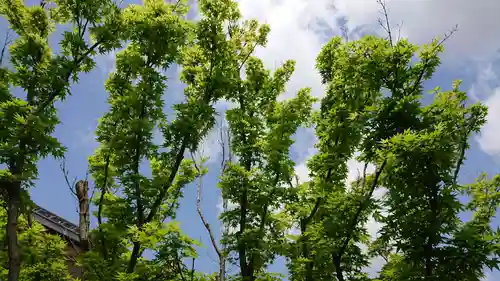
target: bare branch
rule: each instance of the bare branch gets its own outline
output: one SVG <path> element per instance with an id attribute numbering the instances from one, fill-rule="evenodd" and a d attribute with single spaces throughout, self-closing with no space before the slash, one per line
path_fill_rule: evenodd
<path id="1" fill-rule="evenodd" d="M 233 157 L 232 153 L 231 144 L 232 139 L 231 137 L 231 133 L 228 127 L 226 130 L 226 131 L 228 146 L 227 145 L 228 151 L 228 162 L 232 162 L 233 161 Z"/>
<path id="2" fill-rule="evenodd" d="M 457 24 L 452 28 L 451 27 L 450 31 L 444 34 L 444 38 L 437 44 L 437 47 L 441 46 L 444 42 L 450 38 L 457 30 L 458 32 L 458 24 Z"/>
<path id="3" fill-rule="evenodd" d="M 396 26 L 396 27 L 398 31 L 398 36 L 397 41 L 399 41 L 401 37 L 401 30 L 403 26 L 403 21 L 401 21 L 401 23 L 397 25 Z"/>
<path id="4" fill-rule="evenodd" d="M 421 82 L 428 67 L 428 62 L 427 60 L 424 64 L 424 66 L 421 71 L 418 78 L 417 79 L 414 84 L 412 89 L 410 93 L 410 95 L 414 93 L 418 88 Z M 458 30 L 458 24 L 449 31 L 449 32 L 444 34 L 444 38 L 440 40 L 433 50 L 433 52 L 436 50 L 447 40 Z"/>
<path id="5" fill-rule="evenodd" d="M 219 129 L 220 136 L 218 142 L 221 147 L 221 173 L 225 170 L 226 160 L 226 144 L 224 136 L 223 126 L 222 122 L 221 123 L 218 127 L 219 127 L 220 131 Z"/>
<path id="6" fill-rule="evenodd" d="M 379 17 L 378 21 L 379 23 L 384 29 L 388 34 L 388 38 L 391 45 L 392 47 L 393 45 L 393 41 L 391 29 L 389 20 L 388 15 L 387 9 L 386 8 L 386 4 L 385 0 L 377 0 L 377 3 L 380 5 L 382 10 L 380 11 L 384 17 L 385 24 Z"/>
<path id="7" fill-rule="evenodd" d="M 219 260 L 219 272 L 218 281 L 224 281 L 225 277 L 225 256 L 219 247 L 211 227 L 204 216 L 201 209 L 201 199 L 202 187 L 203 183 L 202 181 L 203 177 L 201 169 L 196 162 L 193 154 L 191 151 L 191 157 L 193 161 L 196 170 L 197 170 L 198 174 L 197 197 L 196 204 L 197 208 L 197 212 L 203 224 L 209 235 L 212 245 L 218 256 Z"/>
<path id="8" fill-rule="evenodd" d="M 0 53 L 0 65 L 2 65 L 5 54 L 7 47 L 12 41 L 11 33 L 11 29 L 8 29 L 6 33 L 3 46 Z"/>
<path id="9" fill-rule="evenodd" d="M 66 165 L 66 161 L 63 159 L 60 164 L 60 168 L 62 172 L 66 183 L 71 193 L 72 193 L 76 198 L 77 194 L 74 188 L 77 181 L 77 179 L 75 176 L 72 182 L 70 184 L 69 178 L 68 180 L 69 173 L 67 170 Z"/>
<path id="10" fill-rule="evenodd" d="M 342 26 L 340 28 L 342 35 L 343 39 L 344 37 L 345 42 L 349 42 L 349 30 L 346 24 L 342 24 Z"/>
<path id="11" fill-rule="evenodd" d="M 223 173 L 227 168 L 228 163 L 232 162 L 231 141 L 231 135 L 228 127 L 224 125 L 224 120 L 223 118 L 220 122 L 219 126 L 219 138 L 218 142 L 221 147 L 221 173 Z"/>

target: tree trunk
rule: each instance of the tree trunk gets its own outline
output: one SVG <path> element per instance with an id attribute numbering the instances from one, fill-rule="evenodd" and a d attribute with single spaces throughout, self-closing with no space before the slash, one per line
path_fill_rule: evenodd
<path id="1" fill-rule="evenodd" d="M 336 273 L 337 280 L 340 281 L 344 281 L 343 273 L 341 265 L 341 257 L 333 254 L 332 257 Z"/>
<path id="2" fill-rule="evenodd" d="M 221 281 L 225 281 L 225 273 L 226 275 L 225 262 L 226 264 L 225 257 L 223 256 L 221 256 L 219 260 L 219 274 L 218 279 L 215 280 Z"/>
<path id="3" fill-rule="evenodd" d="M 305 281 L 313 281 L 313 275 L 314 263 L 309 259 L 311 259 L 308 243 L 309 243 L 308 238 L 306 235 L 307 225 L 306 221 L 302 220 L 301 220 L 300 224 L 301 232 L 302 253 L 302 257 L 309 260 L 306 264 L 305 267 L 306 270 L 305 275 Z"/>
<path id="4" fill-rule="evenodd" d="M 8 217 L 7 220 L 6 230 L 8 242 L 9 269 L 8 274 L 8 281 L 18 281 L 20 272 L 21 264 L 21 254 L 18 243 L 17 229 L 21 199 L 20 186 L 20 182 L 8 182 L 7 185 L 7 205 L 8 203 L 7 212 Z"/>
<path id="5" fill-rule="evenodd" d="M 75 187 L 79 203 L 79 235 L 80 241 L 83 251 L 89 251 L 89 241 L 88 237 L 89 233 L 90 218 L 89 209 L 88 186 L 88 181 L 81 180 L 77 182 Z"/>

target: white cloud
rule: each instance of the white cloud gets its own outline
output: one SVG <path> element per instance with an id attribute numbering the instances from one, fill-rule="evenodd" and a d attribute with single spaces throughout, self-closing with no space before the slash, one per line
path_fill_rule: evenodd
<path id="1" fill-rule="evenodd" d="M 347 186 L 348 185 L 357 179 L 361 177 L 362 177 L 365 164 L 357 161 L 355 158 L 359 156 L 360 152 L 357 152 L 347 163 L 348 169 L 348 173 L 346 181 Z M 366 170 L 366 174 L 370 174 L 374 172 L 375 172 L 375 168 L 372 164 L 368 164 Z"/>
<path id="2" fill-rule="evenodd" d="M 487 123 L 482 128 L 480 134 L 476 136 L 476 140 L 482 150 L 488 154 L 496 157 L 500 157 L 500 144 L 498 140 L 500 136 L 500 123 L 497 121 L 500 120 L 500 78 L 497 73 L 500 73 L 500 56 L 497 55 L 491 60 L 482 61 L 477 64 L 477 70 L 475 82 L 469 91 L 470 96 L 477 101 L 481 101 L 488 106 L 488 110 Z"/>
<path id="3" fill-rule="evenodd" d="M 295 173 L 298 179 L 299 183 L 303 183 L 309 181 L 310 179 L 309 175 L 309 171 L 307 167 L 306 162 L 302 162 L 295 167 Z"/>
<path id="4" fill-rule="evenodd" d="M 114 71 L 116 67 L 116 54 L 120 51 L 118 50 L 114 50 L 106 54 L 97 56 L 95 60 L 96 60 L 96 65 L 102 76 L 105 81 L 108 77 L 110 72 Z"/>
<path id="5" fill-rule="evenodd" d="M 258 18 L 260 22 L 269 24 L 271 27 L 271 31 L 269 35 L 267 47 L 256 50 L 256 55 L 262 59 L 268 68 L 274 69 L 287 60 L 292 59 L 296 61 L 296 68 L 295 72 L 287 86 L 287 92 L 286 96 L 293 96 L 300 88 L 307 87 L 311 87 L 314 96 L 321 96 L 323 92 L 323 88 L 320 82 L 320 78 L 317 74 L 315 68 L 315 59 L 324 41 L 321 36 L 311 30 L 317 28 L 317 19 L 327 20 L 324 22 L 333 28 L 334 20 L 331 1 L 323 0 L 310 1 L 296 0 L 261 1 L 251 0 L 240 1 L 240 8 L 245 18 Z"/>
<path id="6" fill-rule="evenodd" d="M 376 0 L 317 0 L 313 1 L 293 0 L 240 0 L 240 8 L 245 18 L 256 18 L 265 23 L 270 24 L 271 31 L 267 48 L 257 50 L 257 55 L 263 59 L 268 67 L 273 68 L 289 58 L 297 61 L 296 71 L 288 88 L 292 95 L 301 87 L 312 87 L 314 96 L 321 96 L 323 91 L 319 78 L 314 68 L 316 56 L 322 45 L 333 35 L 340 33 L 337 23 L 340 18 L 347 18 L 347 25 L 352 32 L 356 33 L 364 30 L 384 32 L 378 25 L 377 20 L 380 16 L 380 7 Z M 393 28 L 402 21 L 401 36 L 410 38 L 411 42 L 422 43 L 429 42 L 433 37 L 442 35 L 458 24 L 459 29 L 446 44 L 445 57 L 458 61 L 492 57 L 500 48 L 500 36 L 490 36 L 500 31 L 500 21 L 496 20 L 500 9 L 500 1 L 494 0 L 466 1 L 466 0 L 387 0 L 387 7 Z"/>
<path id="7" fill-rule="evenodd" d="M 216 204 L 217 210 L 217 216 L 219 216 L 224 210 L 228 211 L 236 209 L 239 205 L 235 203 L 228 200 L 226 203 L 226 208 L 224 208 L 224 203 L 221 195 L 218 198 L 217 206 Z M 239 225 L 235 227 L 231 226 L 227 227 L 227 233 L 229 234 L 233 234 L 237 232 L 239 227 Z M 221 223 L 220 225 L 220 229 L 221 233 L 224 233 L 226 227 L 227 226 Z"/>
<path id="8" fill-rule="evenodd" d="M 369 261 L 371 263 L 364 269 L 372 278 L 376 277 L 383 266 L 386 262 L 382 257 L 378 256 L 373 258 Z M 370 216 L 366 225 L 367 229 L 372 241 L 378 237 L 378 233 L 384 225 L 374 220 L 373 216 Z M 372 196 L 376 199 L 381 199 L 386 193 L 388 189 L 382 188 L 377 188 Z M 382 214 L 385 214 L 384 210 L 381 210 Z"/>
<path id="9" fill-rule="evenodd" d="M 477 1 L 459 0 L 387 0 L 386 4 L 391 22 L 394 25 L 403 22 L 401 35 L 410 38 L 413 42 L 424 43 L 436 36 L 445 33 L 458 24 L 459 30 L 446 44 L 448 55 L 455 59 L 462 58 L 485 58 L 493 55 L 500 49 L 500 37 L 491 34 L 497 34 L 500 27 L 500 22 L 497 18 L 500 7 L 500 1 L 494 0 L 481 0 Z M 348 24 L 351 30 L 363 24 L 371 25 L 377 22 L 380 8 L 375 0 L 336 0 L 335 4 L 339 14 L 347 16 L 349 20 Z"/>
<path id="10" fill-rule="evenodd" d="M 293 96 L 301 87 L 311 87 L 315 96 L 322 97 L 324 88 L 320 82 L 320 78 L 315 69 L 315 59 L 323 44 L 333 35 L 341 34 L 337 23 L 340 18 L 345 18 L 350 31 L 355 33 L 364 28 L 373 31 L 383 32 L 378 25 L 377 18 L 381 16 L 380 7 L 376 0 L 318 0 L 314 1 L 292 0 L 240 0 L 240 8 L 245 18 L 256 18 L 264 23 L 270 24 L 271 28 L 267 47 L 257 50 L 256 55 L 263 59 L 267 67 L 274 68 L 287 59 L 296 59 L 296 70 L 287 88 L 287 96 Z M 387 6 L 392 25 L 402 22 L 401 36 L 410 38 L 411 42 L 422 43 L 429 42 L 432 38 L 448 31 L 458 23 L 460 29 L 446 44 L 447 49 L 446 56 L 459 61 L 466 59 L 481 59 L 486 62 L 500 47 L 500 36 L 487 36 L 496 33 L 500 28 L 500 22 L 496 18 L 500 8 L 500 2 L 495 0 L 480 0 L 481 3 L 462 0 L 387 0 Z M 310 154 L 315 139 L 307 138 L 302 134 L 297 136 L 297 141 L 302 152 L 298 151 L 299 157 Z M 308 180 L 308 172 L 303 158 L 295 169 L 302 182 Z M 350 179 L 355 178 L 358 169 L 363 168 L 351 161 L 352 169 L 349 175 Z M 492 73 L 485 73 L 485 78 L 491 79 Z M 489 132 L 486 136 L 493 135 Z"/>
<path id="11" fill-rule="evenodd" d="M 491 155 L 500 156 L 500 142 L 498 141 L 500 138 L 500 123 L 498 122 L 500 119 L 500 87 L 493 90 L 493 94 L 484 102 L 488 107 L 488 111 L 487 122 L 482 129 L 481 134 L 476 138 L 482 150 Z"/>
<path id="12" fill-rule="evenodd" d="M 490 97 L 493 93 L 495 88 L 500 86 L 500 80 L 497 73 L 500 71 L 500 67 L 498 65 L 500 62 L 500 57 L 498 55 L 494 57 L 487 60 L 479 61 L 476 64 L 476 68 L 473 70 L 475 74 L 475 80 L 468 93 L 475 101 L 484 100 Z"/>

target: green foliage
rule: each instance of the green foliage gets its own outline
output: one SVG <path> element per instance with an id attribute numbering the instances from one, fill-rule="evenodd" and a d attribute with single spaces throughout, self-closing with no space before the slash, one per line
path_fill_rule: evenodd
<path id="1" fill-rule="evenodd" d="M 55 100 L 64 99 L 69 92 L 70 76 L 76 81 L 79 72 L 91 70 L 95 64 L 91 56 L 97 52 L 104 53 L 119 45 L 116 36 L 120 31 L 117 21 L 119 10 L 111 1 L 88 1 L 84 3 L 69 1 L 57 1 L 57 6 L 49 9 L 38 5 L 28 6 L 18 0 L 2 2 L 0 11 L 9 21 L 11 29 L 19 35 L 9 47 L 11 69 L 3 68 L 1 80 L 2 88 L 0 101 L 2 129 L 0 133 L 2 154 L 0 160 L 2 164 L 7 164 L 9 168 L 8 172 L 2 172 L 3 180 L 22 181 L 26 185 L 37 176 L 36 164 L 40 157 L 53 156 L 62 157 L 66 149 L 51 135 L 59 122 L 54 105 Z M 70 24 L 75 29 L 64 32 L 64 39 L 60 42 L 61 54 L 53 55 L 48 39 L 56 25 L 61 23 Z M 6 85 L 22 88 L 26 94 L 25 98 L 13 96 Z M 100 39 L 91 45 L 85 41 L 85 31 Z M 105 36 L 100 34 L 99 29 L 106 29 L 112 32 Z M 87 26 L 95 26 L 88 30 Z"/>
<path id="2" fill-rule="evenodd" d="M 376 217 L 383 225 L 380 235 L 371 248 L 374 255 L 398 252 L 397 256 L 393 255 L 381 274 L 382 280 L 416 280 L 421 277 L 430 280 L 455 280 L 469 275 L 472 281 L 482 276 L 482 269 L 496 252 L 490 249 L 475 261 L 464 261 L 455 251 L 470 251 L 456 246 L 452 234 L 460 229 L 458 213 L 464 209 L 458 199 L 457 175 L 463 162 L 469 136 L 480 129 L 485 120 L 486 108 L 479 104 L 467 105 L 467 95 L 459 90 L 460 83 L 456 82 L 451 91 L 445 92 L 435 89 L 434 102 L 428 106 L 421 106 L 423 82 L 431 77 L 439 62 L 438 54 L 442 51 L 441 42 L 436 40 L 420 48 L 403 39 L 394 44 L 388 40 L 369 36 L 356 41 L 345 43 L 339 38 L 332 39 L 322 50 L 318 57 L 317 66 L 327 90 L 316 119 L 316 134 L 319 140 L 318 153 L 309 162 L 311 181 L 292 190 L 293 199 L 286 208 L 296 226 L 300 228 L 302 234 L 289 245 L 289 267 L 293 280 L 367 280 L 362 269 L 368 265 L 368 254 L 360 249 L 361 244 L 368 245 L 366 223 L 369 216 L 378 206 L 382 207 L 382 214 L 377 210 Z M 365 163 L 363 174 L 352 184 L 346 182 L 348 161 L 356 151 L 361 152 L 357 160 Z M 388 191 L 382 200 L 374 200 L 373 194 L 380 184 Z M 366 174 L 367 164 L 375 165 L 375 173 L 370 176 Z M 462 272 L 456 270 L 456 266 L 443 267 L 449 263 L 468 268 Z M 409 61 L 416 55 L 420 59 L 415 63 Z"/>
<path id="3" fill-rule="evenodd" d="M 1 2 L 0 10 L 17 36 L 9 47 L 10 65 L 0 68 L 0 194 L 4 208 L 0 212 L 0 279 L 12 281 L 72 280 L 67 267 L 70 261 L 83 269 L 82 280 L 172 281 L 281 280 L 285 277 L 267 270 L 279 255 L 287 258 L 288 280 L 413 281 L 482 280 L 485 268 L 500 269 L 500 231 L 490 226 L 500 204 L 500 177 L 482 175 L 471 185 L 458 182 L 471 135 L 480 131 L 488 110 L 483 104 L 471 103 L 457 80 L 448 92 L 437 88 L 428 94 L 430 104 L 423 104 L 423 87 L 439 66 L 443 40 L 420 46 L 403 39 L 396 41 L 369 35 L 348 43 L 335 36 L 321 50 L 315 63 L 326 92 L 319 101 L 312 97 L 308 87 L 291 94 L 285 89 L 296 67 L 292 59 L 271 72 L 253 52 L 266 45 L 270 26 L 242 18 L 236 0 L 199 0 L 199 20 L 187 20 L 188 1 L 145 0 L 142 4 L 123 7 L 110 0 L 61 0 L 29 6 L 19 0 Z M 67 260 L 66 244 L 60 237 L 45 233 L 41 225 L 24 220 L 29 204 L 28 188 L 37 177 L 37 161 L 46 156 L 64 157 L 65 147 L 52 135 L 59 121 L 54 103 L 68 96 L 70 83 L 78 81 L 78 73 L 91 71 L 95 65 L 94 56 L 123 48 L 116 55 L 116 68 L 105 83 L 110 108 L 101 118 L 95 134 L 100 145 L 89 159 L 89 170 L 97 193 L 92 200 L 98 224 L 90 233 L 90 249 L 79 255 L 76 261 Z M 219 217 L 224 229 L 217 242 L 207 221 L 203 221 L 216 247 L 223 272 L 226 261 L 239 270 L 221 275 L 198 272 L 190 265 L 198 258 L 197 247 L 203 246 L 183 233 L 175 217 L 185 188 L 209 172 L 206 167 L 185 156 L 196 151 L 214 127 L 217 114 L 215 104 L 225 100 L 235 105 L 223 114 L 228 124 L 229 159 L 223 159 L 218 184 L 224 202 L 230 204 Z M 290 151 L 298 128 L 315 127 L 317 153 L 306 162 L 310 180 L 298 183 Z M 185 85 L 182 102 L 174 104 L 165 71 L 176 65 L 181 68 L 180 80 Z M 59 54 L 54 53 L 48 39 L 59 24 L 72 27 L 63 33 Z M 374 256 L 386 261 L 375 280 L 365 272 Z M 356 159 L 364 166 L 355 180 L 349 178 L 348 162 Z M 382 225 L 377 238 L 372 241 L 367 224 L 371 217 Z M 24 91 L 24 97 L 11 93 L 14 86 Z M 471 220 L 460 219 L 464 211 L 472 213 Z M 173 117 L 165 112 L 169 106 L 175 111 Z"/>
<path id="4" fill-rule="evenodd" d="M 24 276 L 21 267 L 23 260 L 21 242 L 18 236 L 18 222 L 19 212 L 24 210 L 28 201 L 25 192 L 32 184 L 38 173 L 36 163 L 42 158 L 51 155 L 57 158 L 64 157 L 65 147 L 52 135 L 59 121 L 54 103 L 65 98 L 69 93 L 70 80 L 77 81 L 78 73 L 90 71 L 95 64 L 92 58 L 97 52 L 104 53 L 121 44 L 117 36 L 121 33 L 118 8 L 112 1 L 56 1 L 55 7 L 46 8 L 45 3 L 29 6 L 19 0 L 11 0 L 0 3 L 0 12 L 8 21 L 11 29 L 16 33 L 17 37 L 9 47 L 10 67 L 1 66 L 0 85 L 0 148 L 2 152 L 0 156 L 0 180 L 3 198 L 7 205 L 7 223 L 5 227 L 8 242 L 9 262 L 8 281 L 16 281 Z M 68 24 L 73 30 L 64 32 L 63 38 L 59 43 L 61 50 L 59 54 L 54 54 L 49 43 L 49 37 L 57 24 Z M 11 93 L 11 87 L 16 87 L 24 91 L 24 95 L 16 96 Z M 85 39 L 87 34 L 99 39 L 92 44 L 88 43 Z M 112 33 L 104 34 L 100 30 L 104 29 Z"/>
<path id="5" fill-rule="evenodd" d="M 68 267 L 66 261 L 66 251 L 68 246 L 62 238 L 56 235 L 47 233 L 42 225 L 35 221 L 30 225 L 24 216 L 19 219 L 19 244 L 23 253 L 23 269 L 21 272 L 19 280 L 24 281 L 47 280 L 45 281 L 70 280 L 74 280 L 69 276 Z M 7 263 L 8 259 L 5 240 L 6 242 L 5 231 L 0 232 L 0 269 L 0 280 L 7 280 L 8 265 Z M 7 221 L 6 210 L 2 208 L 0 211 L 0 228 L 5 229 Z"/>
<path id="6" fill-rule="evenodd" d="M 310 95 L 310 89 L 301 89 L 295 98 L 277 102 L 278 96 L 285 90 L 285 86 L 293 72 L 295 63 L 291 61 L 286 62 L 271 75 L 258 58 L 250 57 L 245 65 L 246 79 L 242 81 L 237 93 L 233 98 L 236 108 L 227 111 L 226 116 L 232 137 L 231 148 L 237 160 L 228 164 L 221 177 L 219 184 L 224 199 L 235 203 L 237 207 L 222 213 L 221 220 L 226 227 L 237 228 L 237 232 L 223 235 L 223 242 L 227 247 L 230 260 L 239 260 L 242 280 L 254 280 L 275 258 L 283 237 L 284 225 L 275 211 L 279 208 L 286 193 L 286 187 L 293 177 L 294 162 L 289 157 L 290 147 L 293 143 L 292 136 L 300 126 L 305 125 L 309 121 L 314 100 Z"/>

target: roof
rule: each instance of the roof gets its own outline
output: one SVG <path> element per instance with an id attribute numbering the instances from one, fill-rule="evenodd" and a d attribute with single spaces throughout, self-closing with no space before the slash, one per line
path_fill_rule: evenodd
<path id="1" fill-rule="evenodd" d="M 35 206 L 35 207 L 32 211 L 33 216 L 35 220 L 44 226 L 76 242 L 80 243 L 79 231 L 79 227 L 76 225 L 39 206 Z"/>

